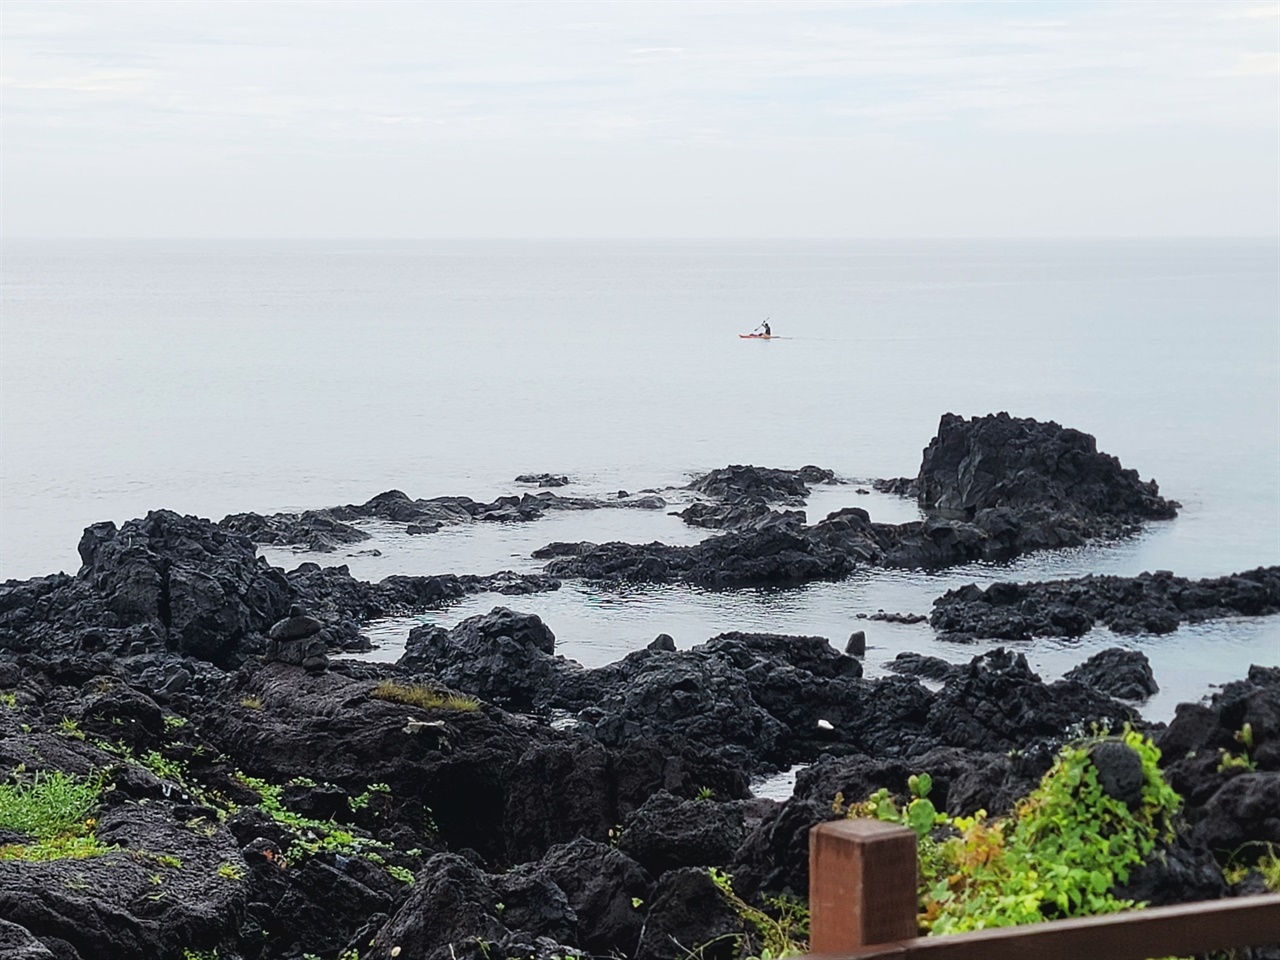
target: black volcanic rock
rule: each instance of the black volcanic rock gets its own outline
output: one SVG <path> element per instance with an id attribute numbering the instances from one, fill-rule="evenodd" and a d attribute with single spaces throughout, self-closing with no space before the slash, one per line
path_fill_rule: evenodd
<path id="1" fill-rule="evenodd" d="M 798 523 L 783 522 L 752 532 L 733 532 L 710 538 L 690 547 L 674 547 L 659 543 L 640 546 L 616 542 L 603 544 L 555 545 L 559 558 L 547 563 L 546 572 L 557 577 L 571 577 L 614 582 L 683 582 L 714 589 L 774 585 L 794 585 L 821 579 L 837 579 L 852 571 L 854 564 L 847 555 L 805 535 Z"/>
<path id="2" fill-rule="evenodd" d="M 525 868 L 547 877 L 564 891 L 577 918 L 579 927 L 577 941 L 581 947 L 600 955 L 633 956 L 643 925 L 642 903 L 648 899 L 652 881 L 642 867 L 621 851 L 602 843 L 581 838 L 554 848 L 534 866 Z"/>
<path id="3" fill-rule="evenodd" d="M 689 867 L 668 872 L 656 884 L 634 960 L 684 960 L 690 951 L 688 945 L 708 945 L 699 952 L 705 960 L 731 960 L 737 937 L 744 932 L 744 923 L 721 893 L 704 868 Z"/>
<path id="4" fill-rule="evenodd" d="M 774 511 L 763 500 L 751 499 L 724 504 L 701 502 L 694 503 L 678 514 L 688 525 L 712 529 L 757 530 L 786 523 L 802 524 L 807 520 L 804 511 Z"/>
<path id="5" fill-rule="evenodd" d="M 1159 688 L 1146 655 L 1139 651 L 1109 648 L 1091 657 L 1084 663 L 1067 672 L 1063 678 L 1078 680 L 1109 696 L 1126 700 L 1141 701 L 1158 692 Z"/>
<path id="6" fill-rule="evenodd" d="M 535 485 L 541 487 L 560 487 L 568 485 L 570 481 L 567 476 L 544 473 L 538 474 L 523 474 L 515 478 L 515 482 Z"/>
<path id="7" fill-rule="evenodd" d="M 1193 581 L 1164 572 L 1145 573 L 1137 577 L 1091 576 L 1076 579 L 1019 584 L 999 582 L 983 589 L 971 584 L 948 592 L 935 601 L 930 623 L 946 639 L 993 638 L 1007 640 L 1025 640 L 1037 636 L 1081 636 L 1100 622 L 1119 634 L 1170 633 L 1181 624 L 1231 616 L 1273 614 L 1280 611 L 1280 567 L 1267 567 L 1223 577 Z"/>
<path id="8" fill-rule="evenodd" d="M 1259 772 L 1280 773 L 1280 667 L 1251 666 L 1246 679 L 1229 683 L 1213 696 L 1208 704 L 1186 703 L 1177 706 L 1174 718 L 1165 729 L 1156 733 L 1155 742 L 1161 751 L 1168 781 L 1193 807 L 1200 807 L 1234 778 L 1244 773 L 1250 763 Z M 1247 761 L 1246 765 L 1227 765 L 1222 761 L 1228 756 Z M 1224 826 L 1213 828 L 1214 835 L 1230 833 L 1232 828 Z"/>
<path id="9" fill-rule="evenodd" d="M 952 414 L 943 415 L 936 437 L 925 450 L 918 480 L 920 506 L 945 516 L 972 521 L 980 510 L 999 508 L 1045 508 L 1053 512 L 1090 517 L 1113 517 L 1123 521 L 1138 519 L 1169 519 L 1175 516 L 1177 505 L 1160 497 L 1155 481 L 1141 482 L 1136 471 L 1123 469 L 1118 459 L 1098 451 L 1093 436 L 1054 423 L 1014 417 L 1003 413 L 967 419 Z"/>
<path id="10" fill-rule="evenodd" d="M 1138 722 L 1137 714 L 1130 708 L 1076 681 L 1061 681 L 1046 685 L 1029 667 L 1024 656 L 999 648 L 972 660 L 963 673 L 947 682 L 930 709 L 927 733 L 938 743 L 996 752 L 1022 748 L 1036 739 L 1063 739 L 1094 724 L 1109 730 L 1120 730 L 1125 722 Z"/>
<path id="11" fill-rule="evenodd" d="M 682 800 L 664 791 L 653 795 L 629 818 L 618 840 L 618 849 L 632 858 L 653 876 L 659 876 L 669 870 L 692 866 L 714 866 L 730 862 L 743 839 L 743 813 L 736 805 L 705 800 Z"/>
<path id="12" fill-rule="evenodd" d="M 489 614 L 470 618 L 447 631 L 435 625 L 413 628 L 406 642 L 405 652 L 396 666 L 410 673 L 429 672 L 451 686 L 514 709 L 530 709 L 540 690 L 555 674 L 571 668 L 563 658 L 554 657 L 554 635 L 536 615 L 519 613 L 504 607 L 496 607 Z"/>
<path id="13" fill-rule="evenodd" d="M 708 864 L 728 870 L 746 897 L 807 891 L 807 829 L 832 816 L 835 791 L 852 801 L 883 785 L 901 799 L 912 773 L 931 773 L 934 802 L 954 814 L 1006 810 L 1047 770 L 1058 747 L 1098 724 L 1141 723 L 1132 711 L 1082 682 L 1043 683 L 1020 657 L 999 649 L 944 671 L 936 694 L 908 676 L 865 679 L 859 664 L 819 637 L 727 632 L 683 652 L 663 643 L 591 671 L 556 656 L 553 632 L 537 618 L 501 608 L 424 639 L 410 676 L 386 664 L 338 661 L 324 674 L 249 658 L 234 672 L 174 652 L 0 654 L 0 769 L 103 776 L 108 787 L 93 813 L 101 839 L 122 849 L 83 862 L 0 861 L 0 943 L 66 958 L 175 956 L 186 948 L 268 960 L 337 955 L 356 947 L 369 957 L 445 957 L 608 955 L 681 957 L 669 939 L 740 934 L 742 924 L 706 876 Z M 1224 890 L 1212 851 L 1275 838 L 1280 818 L 1280 669 L 1257 667 L 1205 705 L 1184 705 L 1160 738 L 1168 779 L 1185 792 L 1188 830 L 1131 874 L 1128 890 L 1162 903 Z M 478 686 L 518 681 L 533 713 L 520 717 L 486 702 L 474 710 L 416 706 L 400 698 L 409 683 L 435 686 L 451 669 Z M 808 761 L 786 803 L 749 798 L 747 775 Z M 1113 793 L 1133 798 L 1132 752 L 1112 744 L 1093 753 Z M 302 580 L 337 608 L 363 595 L 341 574 L 316 570 Z M 412 599 L 432 595 L 426 577 L 364 588 Z M 25 598 L 75 588 L 65 577 L 17 590 Z M 1080 675 L 1106 667 L 1096 659 Z"/>
<path id="14" fill-rule="evenodd" d="M 798 505 L 812 493 L 808 484 L 836 482 L 832 471 L 814 466 L 807 466 L 798 470 L 783 470 L 743 465 L 731 465 L 710 472 L 689 483 L 689 489 L 721 501 L 734 502 L 745 499 L 752 499 Z"/>
<path id="15" fill-rule="evenodd" d="M 332 508 L 324 513 L 338 521 L 347 522 L 364 519 L 379 519 L 399 524 L 406 524 L 406 529 L 415 534 L 427 534 L 439 530 L 442 526 L 475 522 L 525 522 L 541 519 L 547 512 L 569 510 L 590 510 L 610 508 L 661 509 L 667 504 L 660 496 L 651 495 L 603 500 L 591 498 L 561 497 L 547 490 L 534 494 L 499 497 L 488 503 L 478 502 L 466 497 L 439 497 L 428 499 L 413 499 L 398 489 L 378 494 L 362 505 L 348 505 Z M 546 479 L 557 480 L 566 478 L 534 477 L 535 480 Z M 522 483 L 530 478 L 519 478 Z"/>
<path id="16" fill-rule="evenodd" d="M 219 526 L 246 535 L 257 544 L 290 545 L 317 552 L 335 552 L 339 546 L 360 542 L 371 538 L 367 532 L 336 519 L 329 511 L 319 510 L 295 514 L 285 513 L 268 516 L 251 513 L 229 515 L 219 522 Z"/>
<path id="17" fill-rule="evenodd" d="M 0 650 L 63 649 L 123 651 L 138 643 L 147 649 L 164 649 L 224 664 L 261 647 L 263 633 L 286 612 L 294 596 L 282 573 L 258 558 L 250 539 L 197 518 L 162 510 L 117 527 L 108 521 L 87 528 L 78 548 L 84 565 L 73 579 L 62 575 L 23 582 L 10 581 L 0 588 Z"/>
<path id="18" fill-rule="evenodd" d="M 735 464 L 698 478 L 689 487 L 715 501 L 693 503 L 679 514 L 691 525 L 728 531 L 695 545 L 556 543 L 534 552 L 553 575 L 611 582 L 683 582 L 714 589 L 791 584 L 844 577 L 860 566 L 930 569 L 977 561 L 1006 561 L 1028 552 L 1079 546 L 1096 537 L 1114 538 L 1135 532 L 1148 520 L 1174 518 L 1177 505 L 1160 497 L 1154 481 L 1144 482 L 1113 457 L 1097 452 L 1095 440 L 1083 432 L 1002 414 L 966 421 L 950 413 L 942 417 L 938 435 L 926 450 L 915 488 L 928 517 L 900 524 L 875 523 L 862 508 L 845 508 L 808 527 L 803 512 L 774 510 L 769 504 L 800 505 L 810 492 L 807 482 L 833 482 L 831 473 L 813 468 L 790 472 Z M 1088 627 L 1080 616 L 1067 614 L 1059 629 L 1083 631 Z M 902 491 L 902 483 L 880 484 L 881 489 Z"/>
<path id="19" fill-rule="evenodd" d="M 936 657 L 904 651 L 896 656 L 887 666 L 888 670 L 905 675 L 936 681 L 944 681 L 960 675 L 965 671 L 963 666 L 957 665 Z"/>
<path id="20" fill-rule="evenodd" d="M 451 949 L 454 944 L 470 945 L 478 956 L 477 944 L 501 941 L 510 932 L 498 919 L 500 898 L 491 880 L 481 869 L 460 855 L 442 852 L 428 861 L 408 900 L 378 931 L 375 940 L 383 946 L 377 956 L 389 957 L 391 944 L 400 948 L 396 955 L 407 960 L 452 960 L 458 955 Z"/>

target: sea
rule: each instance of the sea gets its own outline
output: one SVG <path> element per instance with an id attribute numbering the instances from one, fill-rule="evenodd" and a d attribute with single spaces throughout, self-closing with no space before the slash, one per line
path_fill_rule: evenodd
<path id="1" fill-rule="evenodd" d="M 934 598 L 959 585 L 1165 570 L 1198 579 L 1280 563 L 1280 245 L 1271 239 L 691 242 L 629 241 L 67 241 L 4 239 L 0 254 L 0 579 L 77 570 L 80 531 L 97 520 L 124 521 L 160 507 L 211 518 L 359 503 L 392 488 L 416 497 L 463 495 L 482 500 L 528 490 L 513 479 L 530 471 L 568 475 L 562 495 L 605 497 L 653 488 L 679 508 L 690 478 L 728 464 L 830 467 L 847 483 L 818 486 L 807 506 L 810 522 L 851 504 L 893 523 L 919 516 L 914 502 L 869 491 L 872 478 L 913 476 L 943 413 L 977 416 L 1002 411 L 1076 427 L 1183 506 L 1179 517 L 1123 540 L 934 572 L 862 570 L 841 582 L 717 592 L 674 586 L 608 587 L 569 580 L 558 592 L 518 597 L 479 595 L 439 612 L 366 624 L 376 659 L 395 660 L 412 625 L 452 624 L 501 604 L 541 615 L 557 636 L 557 651 L 590 667 L 612 661 L 666 633 L 685 649 L 729 629 L 827 636 L 841 650 L 852 630 L 866 630 L 868 675 L 877 675 L 904 649 L 964 662 L 995 644 L 942 644 L 927 625 L 870 620 L 876 613 L 928 614 Z M 391 524 L 371 524 L 372 540 L 328 556 L 277 548 L 263 551 L 275 565 L 346 564 L 356 577 L 539 570 L 530 552 L 551 541 L 695 542 L 706 535 L 666 511 L 610 510 L 559 513 L 525 524 L 473 524 L 413 538 Z M 1156 721 L 1260 664 L 1280 664 L 1280 616 L 1212 621 L 1162 636 L 1117 636 L 1102 627 L 1077 640 L 1041 639 L 1014 645 L 1047 681 L 1110 645 L 1144 651 L 1162 688 L 1142 709 Z M 741 340 L 767 318 L 775 340 Z"/>

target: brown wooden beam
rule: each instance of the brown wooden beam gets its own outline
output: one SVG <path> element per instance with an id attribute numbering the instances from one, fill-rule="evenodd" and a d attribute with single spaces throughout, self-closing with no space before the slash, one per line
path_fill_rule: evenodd
<path id="1" fill-rule="evenodd" d="M 828 954 L 850 951 L 867 944 L 875 944 L 914 937 L 917 932 L 917 845 L 915 832 L 899 826 L 869 819 L 848 819 L 821 824 L 810 830 L 810 943 L 812 952 Z"/>
<path id="2" fill-rule="evenodd" d="M 845 951 L 813 950 L 827 958 L 835 955 L 852 960 L 895 958 L 902 960 L 1137 960 L 1249 946 L 1280 945 L 1280 893 L 1143 909 L 1116 914 L 991 929 L 962 934 L 923 938 L 904 938 L 898 942 Z"/>

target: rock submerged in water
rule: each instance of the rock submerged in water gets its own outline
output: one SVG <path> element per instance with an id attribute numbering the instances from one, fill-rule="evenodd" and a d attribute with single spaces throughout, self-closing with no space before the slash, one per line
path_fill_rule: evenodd
<path id="1" fill-rule="evenodd" d="M 219 526 L 246 535 L 259 544 L 294 546 L 317 552 L 331 553 L 337 550 L 339 546 L 361 542 L 371 537 L 367 532 L 337 519 L 328 511 L 320 510 L 293 514 L 285 513 L 268 516 L 251 513 L 229 515 L 219 522 Z"/>
<path id="2" fill-rule="evenodd" d="M 515 478 L 515 482 L 534 485 L 541 487 L 560 487 L 568 485 L 570 481 L 569 476 L 544 473 L 538 474 L 523 474 Z"/>
<path id="3" fill-rule="evenodd" d="M 1080 637 L 1099 624 L 1121 634 L 1163 634 L 1173 632 L 1181 623 L 1195 623 L 1222 617 L 1271 615 L 1280 612 L 1280 567 L 1267 567 L 1223 577 L 1193 581 L 1164 571 L 1132 577 L 1100 576 L 1020 584 L 1000 582 L 983 589 L 971 584 L 948 592 L 935 601 L 930 623 L 943 639 L 962 641 L 976 639 L 1024 640 L 1039 636 Z"/>

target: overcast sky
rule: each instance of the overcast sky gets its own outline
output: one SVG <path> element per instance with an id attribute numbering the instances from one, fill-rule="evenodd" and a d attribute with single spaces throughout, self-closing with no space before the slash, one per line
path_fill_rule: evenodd
<path id="1" fill-rule="evenodd" d="M 1280 205 L 1280 2 L 856 3 L 610 3 L 30 2 L 3 0 L 3 229 L 6 236 L 377 237 L 818 237 L 1276 235 Z"/>

